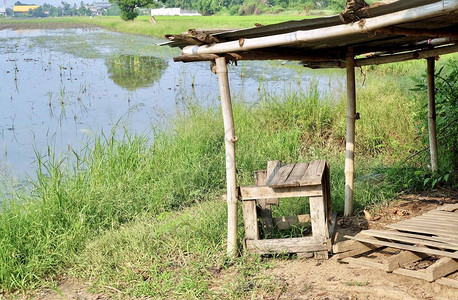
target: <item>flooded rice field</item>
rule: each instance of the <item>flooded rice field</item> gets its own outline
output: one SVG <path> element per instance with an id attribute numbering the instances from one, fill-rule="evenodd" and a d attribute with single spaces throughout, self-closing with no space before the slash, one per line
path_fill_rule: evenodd
<path id="1" fill-rule="evenodd" d="M 146 37 L 112 32 L 101 29 L 73 28 L 69 29 L 0 30 L 0 174 L 15 177 L 34 176 L 36 155 L 51 153 L 60 154 L 70 150 L 77 151 L 86 145 L 88 137 L 117 128 L 135 133 L 148 133 L 153 127 L 164 126 L 191 101 L 197 101 L 206 106 L 218 106 L 218 85 L 216 75 L 210 73 L 209 63 L 175 64 L 171 58 L 179 54 L 179 49 L 155 46 L 163 40 Z M 267 93 L 277 93 L 282 90 L 304 88 L 315 81 L 320 91 L 326 92 L 343 84 L 341 72 L 330 73 L 310 71 L 287 62 L 241 62 L 236 66 L 231 66 L 229 72 L 232 93 L 236 101 L 256 102 Z"/>

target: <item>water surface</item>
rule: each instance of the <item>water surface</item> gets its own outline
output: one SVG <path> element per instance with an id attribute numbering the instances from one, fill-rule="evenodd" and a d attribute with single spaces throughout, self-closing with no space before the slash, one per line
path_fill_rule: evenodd
<path id="1" fill-rule="evenodd" d="M 198 101 L 206 106 L 218 105 L 219 90 L 216 75 L 212 74 L 208 62 L 186 64 L 173 62 L 172 57 L 179 55 L 179 49 L 155 46 L 162 41 L 154 38 L 112 32 L 101 29 L 59 29 L 55 30 L 0 30 L 0 172 L 14 176 L 32 175 L 35 169 L 36 152 L 43 154 L 53 151 L 58 154 L 72 149 L 77 151 L 86 144 L 87 136 L 109 131 L 115 126 L 137 133 L 148 133 L 153 126 L 163 126 L 180 111 L 184 109 L 187 101 Z M 229 68 L 231 91 L 236 101 L 258 102 L 261 93 L 276 93 L 287 88 L 305 88 L 310 81 L 316 81 L 320 90 L 325 92 L 343 85 L 341 72 L 313 72 L 286 62 L 243 62 Z"/>

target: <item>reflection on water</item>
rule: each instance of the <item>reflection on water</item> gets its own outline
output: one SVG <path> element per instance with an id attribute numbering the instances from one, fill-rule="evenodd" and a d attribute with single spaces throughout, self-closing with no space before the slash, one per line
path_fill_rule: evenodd
<path id="1" fill-rule="evenodd" d="M 110 131 L 115 126 L 136 133 L 150 132 L 153 127 L 166 126 L 174 116 L 186 108 L 186 104 L 199 102 L 202 106 L 209 107 L 219 106 L 219 91 L 217 77 L 211 73 L 208 62 L 185 64 L 172 62 L 172 57 L 179 55 L 179 49 L 154 46 L 162 40 L 149 37 L 123 34 L 97 29 L 61 29 L 57 30 L 0 31 L 0 176 L 6 168 L 14 175 L 34 174 L 35 151 L 42 154 L 54 152 L 58 155 L 71 149 L 77 151 L 85 146 L 87 137 L 105 131 Z M 234 101 L 257 102 L 263 97 L 289 90 L 307 89 L 311 82 L 316 82 L 320 92 L 327 93 L 343 87 L 343 72 L 309 71 L 290 62 L 240 62 L 238 66 L 229 66 L 229 80 Z"/>
<path id="2" fill-rule="evenodd" d="M 137 88 L 150 86 L 155 82 L 159 81 L 164 71 L 167 67 L 167 63 L 162 59 L 151 56 L 127 55 L 118 55 L 110 57 L 106 61 L 109 76 L 113 81 L 114 83 L 131 91 L 136 90 Z"/>

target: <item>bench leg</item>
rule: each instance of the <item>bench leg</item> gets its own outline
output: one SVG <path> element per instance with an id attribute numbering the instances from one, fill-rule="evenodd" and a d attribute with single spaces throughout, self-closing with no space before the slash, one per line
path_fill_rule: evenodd
<path id="1" fill-rule="evenodd" d="M 329 238 L 328 225 L 326 213 L 327 208 L 327 204 L 324 197 L 309 197 L 310 207 L 310 214 L 312 226 L 312 234 L 318 243 L 322 243 L 326 244 Z M 320 259 L 328 259 L 328 251 L 320 251 L 315 253 L 315 258 Z"/>
<path id="2" fill-rule="evenodd" d="M 244 223 L 245 231 L 245 238 L 251 240 L 255 240 L 259 239 L 259 233 L 257 217 L 256 205 L 256 201 L 254 200 L 250 200 L 246 201 L 242 201 L 242 207 Z"/>

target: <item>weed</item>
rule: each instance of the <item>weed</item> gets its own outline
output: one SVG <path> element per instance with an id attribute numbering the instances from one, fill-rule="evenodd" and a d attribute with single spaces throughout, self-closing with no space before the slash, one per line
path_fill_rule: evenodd
<path id="1" fill-rule="evenodd" d="M 347 282 L 346 285 L 349 286 L 365 286 L 369 285 L 369 281 L 362 281 L 362 282 L 354 280 L 355 281 Z"/>

